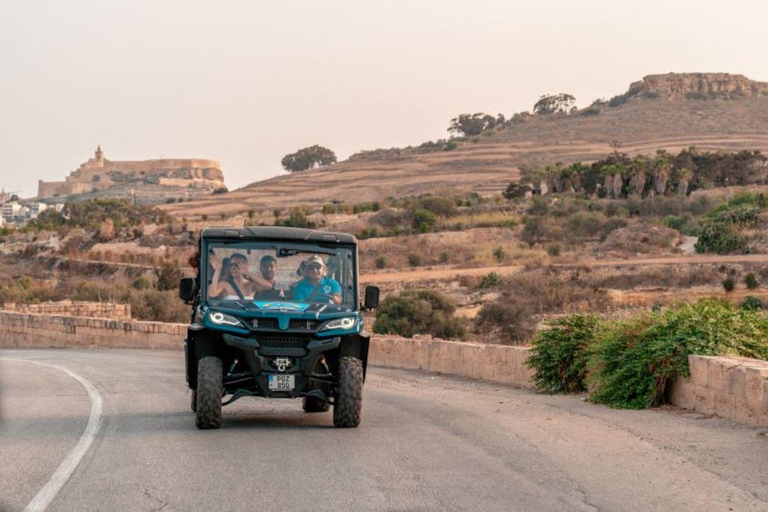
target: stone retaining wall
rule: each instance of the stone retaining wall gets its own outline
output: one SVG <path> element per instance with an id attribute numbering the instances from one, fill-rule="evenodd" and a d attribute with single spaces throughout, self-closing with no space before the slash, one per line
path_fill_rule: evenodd
<path id="1" fill-rule="evenodd" d="M 148 322 L 128 320 L 117 320 L 59 315 L 55 316 L 30 313 L 19 313 L 0 310 L 0 347 L 5 348 L 125 348 L 182 349 L 187 326 L 183 324 L 171 324 L 159 322 Z"/>
<path id="2" fill-rule="evenodd" d="M 768 361 L 745 358 L 693 356 L 689 357 L 690 379 L 678 379 L 675 383 L 671 400 L 674 405 L 706 414 L 712 414 L 763 427 L 768 427 Z"/>
<path id="3" fill-rule="evenodd" d="M 7 311 L 51 315 L 61 315 L 110 319 L 115 320 L 131 320 L 131 309 L 129 304 L 120 304 L 96 302 L 76 301 L 65 300 L 56 302 L 47 302 L 36 304 L 28 304 L 4 303 L 0 309 Z"/>
<path id="4" fill-rule="evenodd" d="M 466 377 L 517 386 L 532 387 L 532 371 L 526 365 L 530 350 L 524 347 L 508 346 L 418 338 L 414 339 L 395 337 L 373 336 L 369 354 L 369 362 L 374 365 L 407 369 L 418 369 L 432 372 Z"/>

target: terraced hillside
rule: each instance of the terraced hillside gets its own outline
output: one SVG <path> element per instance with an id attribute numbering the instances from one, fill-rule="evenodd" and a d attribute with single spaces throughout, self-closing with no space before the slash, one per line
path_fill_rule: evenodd
<path id="1" fill-rule="evenodd" d="M 423 152 L 416 148 L 392 149 L 360 154 L 346 161 L 324 168 L 277 177 L 252 184 L 231 193 L 202 198 L 193 202 L 166 205 L 162 208 L 174 215 L 231 214 L 251 209 L 263 209 L 327 203 L 334 200 L 354 203 L 433 192 L 473 190 L 484 194 L 498 193 L 519 176 L 519 169 L 524 166 L 535 166 L 561 161 L 566 162 L 595 160 L 611 152 L 615 140 L 627 154 L 651 153 L 658 149 L 676 151 L 693 145 L 706 150 L 758 149 L 768 153 L 768 97 L 764 93 L 766 85 L 737 76 L 721 74 L 652 75 L 631 86 L 623 103 L 612 107 L 607 102 L 567 115 L 544 115 L 526 116 L 518 123 L 509 123 L 473 139 L 457 140 L 455 150 Z M 747 94 L 741 83 L 745 81 L 752 88 Z"/>

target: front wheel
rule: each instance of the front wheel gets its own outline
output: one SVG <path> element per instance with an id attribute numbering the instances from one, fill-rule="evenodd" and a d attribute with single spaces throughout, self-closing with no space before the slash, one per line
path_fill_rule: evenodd
<path id="1" fill-rule="evenodd" d="M 339 376 L 338 391 L 334 403 L 333 418 L 334 426 L 342 428 L 354 428 L 358 426 L 361 420 L 362 400 L 363 378 L 363 368 L 360 360 L 352 357 L 342 357 L 339 363 Z"/>
<path id="2" fill-rule="evenodd" d="M 222 419 L 222 406 L 221 399 L 223 395 L 222 366 L 222 361 L 216 357 L 204 357 L 199 361 L 198 370 L 197 388 L 195 393 L 196 399 L 196 426 L 200 429 L 216 429 L 220 428 Z"/>

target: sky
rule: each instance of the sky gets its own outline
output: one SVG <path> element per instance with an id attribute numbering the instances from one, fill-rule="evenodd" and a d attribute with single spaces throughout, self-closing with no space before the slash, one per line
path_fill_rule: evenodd
<path id="1" fill-rule="evenodd" d="M 4 0 L 0 5 L 0 185 L 27 198 L 37 193 L 37 180 L 61 180 L 90 157 L 99 143 L 110 160 L 143 160 L 163 157 L 218 159 L 230 190 L 283 173 L 279 162 L 284 155 L 315 143 L 331 148 L 341 160 L 360 150 L 412 145 L 445 137 L 450 119 L 463 112 L 512 113 L 530 109 L 541 94 L 571 92 L 580 106 L 624 92 L 630 83 L 653 73 L 702 71 L 741 73 L 755 80 L 768 81 L 768 61 L 764 53 L 768 2 L 761 1 L 553 0 L 495 2 L 484 0 L 295 1 L 101 0 Z"/>

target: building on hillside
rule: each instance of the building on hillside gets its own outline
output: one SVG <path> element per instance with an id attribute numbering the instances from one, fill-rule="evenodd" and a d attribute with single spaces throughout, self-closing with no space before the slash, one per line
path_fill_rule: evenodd
<path id="1" fill-rule="evenodd" d="M 11 221 L 15 218 L 21 213 L 22 209 L 22 205 L 15 201 L 11 201 L 3 204 L 1 209 L 2 217 L 9 221 Z"/>
<path id="2" fill-rule="evenodd" d="M 3 187 L 1 192 L 0 193 L 0 205 L 5 203 L 9 201 L 10 199 L 10 194 L 6 192 L 5 188 Z"/>
<path id="3" fill-rule="evenodd" d="M 140 161 L 111 161 L 106 158 L 102 148 L 98 146 L 93 157 L 81 165 L 62 181 L 48 181 L 39 180 L 37 199 L 67 198 L 68 196 L 119 197 L 130 199 L 131 190 L 135 190 L 136 195 L 143 199 L 151 196 L 160 202 L 168 196 L 182 196 L 188 190 L 192 196 L 209 195 L 225 186 L 223 174 L 218 161 L 203 159 L 160 159 Z"/>
<path id="4" fill-rule="evenodd" d="M 43 211 L 47 209 L 48 205 L 44 203 L 37 202 L 33 202 L 28 205 L 29 207 L 29 218 L 34 219 Z"/>

